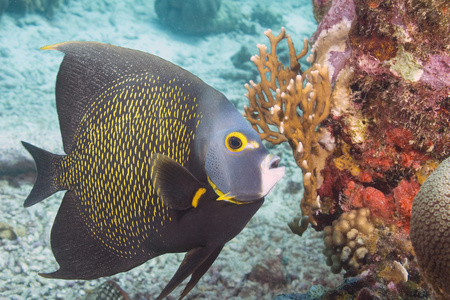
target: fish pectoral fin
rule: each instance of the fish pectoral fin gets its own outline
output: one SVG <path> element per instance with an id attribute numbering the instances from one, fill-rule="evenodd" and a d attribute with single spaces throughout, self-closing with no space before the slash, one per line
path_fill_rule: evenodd
<path id="1" fill-rule="evenodd" d="M 175 210 L 185 210 L 194 207 L 196 207 L 200 199 L 206 191 L 205 185 L 198 181 L 184 166 L 167 156 L 159 153 L 156 153 L 151 155 L 151 177 L 155 189 L 162 202 L 168 207 Z"/>
<path id="2" fill-rule="evenodd" d="M 175 274 L 163 290 L 156 300 L 161 300 L 171 293 L 178 285 L 190 275 L 192 274 L 190 281 L 187 284 L 179 299 L 182 299 L 192 289 L 213 263 L 223 248 L 223 245 L 216 247 L 200 247 L 192 249 L 188 252 L 186 254 L 176 273 Z"/>

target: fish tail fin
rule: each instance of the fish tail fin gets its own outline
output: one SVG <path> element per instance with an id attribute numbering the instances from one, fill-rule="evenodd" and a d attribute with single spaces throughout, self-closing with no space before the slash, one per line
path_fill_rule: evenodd
<path id="1" fill-rule="evenodd" d="M 28 143 L 22 141 L 23 145 L 32 156 L 36 165 L 37 179 L 30 193 L 24 203 L 24 207 L 29 207 L 41 201 L 62 189 L 58 179 L 59 175 L 56 167 L 62 160 L 63 156 L 53 154 Z"/>

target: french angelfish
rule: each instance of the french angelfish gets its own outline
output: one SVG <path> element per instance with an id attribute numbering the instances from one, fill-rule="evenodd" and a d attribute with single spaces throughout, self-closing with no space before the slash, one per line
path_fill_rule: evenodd
<path id="1" fill-rule="evenodd" d="M 66 42 L 41 48 L 45 50 L 58 50 L 65 53 L 56 81 L 56 103 L 65 155 L 56 155 L 24 142 L 24 146 L 35 159 L 38 178 L 23 205 L 27 208 L 61 190 L 66 191 L 51 231 L 51 248 L 60 268 L 56 272 L 40 274 L 45 277 L 67 279 L 94 279 L 130 270 L 152 258 L 166 253 L 187 252 L 177 271 L 157 299 L 164 298 L 187 277 L 192 276 L 181 295 L 181 299 L 191 290 L 216 259 L 225 243 L 237 235 L 261 206 L 267 193 L 284 176 L 284 167 L 278 167 L 279 157 L 270 155 L 262 144 L 258 135 L 225 96 L 185 70 L 158 57 L 139 51 L 93 42 Z"/>

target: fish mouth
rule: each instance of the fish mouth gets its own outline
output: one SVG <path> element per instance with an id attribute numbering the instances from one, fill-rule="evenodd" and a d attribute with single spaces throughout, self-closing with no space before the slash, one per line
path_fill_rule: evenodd
<path id="1" fill-rule="evenodd" d="M 269 164 L 269 169 L 273 169 L 278 167 L 280 161 L 281 161 L 280 157 L 272 155 L 273 157 L 270 159 Z"/>
<path id="2" fill-rule="evenodd" d="M 261 176 L 262 186 L 261 197 L 263 197 L 269 193 L 270 191 L 276 184 L 285 174 L 285 166 L 279 166 L 280 161 L 280 157 L 270 154 L 268 154 L 264 159 L 261 164 L 260 169 L 261 167 Z"/>
<path id="3" fill-rule="evenodd" d="M 231 203 L 238 204 L 246 204 L 251 203 L 260 199 L 267 195 L 270 191 L 276 184 L 285 174 L 285 166 L 279 166 L 280 161 L 280 157 L 274 155 L 268 154 L 263 160 L 260 165 L 260 182 L 258 190 L 253 190 L 249 191 L 239 190 L 237 194 L 236 191 L 223 192 L 219 190 L 219 189 L 208 176 L 208 181 L 218 196 L 217 200 L 223 200 Z"/>

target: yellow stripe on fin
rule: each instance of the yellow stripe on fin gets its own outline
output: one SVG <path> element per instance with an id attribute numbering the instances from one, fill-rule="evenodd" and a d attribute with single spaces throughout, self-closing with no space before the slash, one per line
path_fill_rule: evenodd
<path id="1" fill-rule="evenodd" d="M 206 189 L 204 188 L 199 188 L 195 194 L 192 201 L 192 205 L 195 209 L 198 205 L 198 202 L 200 198 L 206 191 Z"/>

